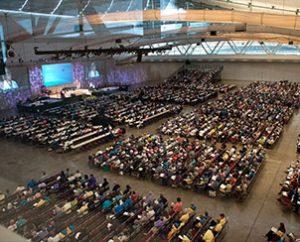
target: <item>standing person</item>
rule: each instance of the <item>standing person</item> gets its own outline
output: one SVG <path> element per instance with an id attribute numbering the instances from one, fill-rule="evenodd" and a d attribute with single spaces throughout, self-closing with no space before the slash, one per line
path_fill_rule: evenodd
<path id="1" fill-rule="evenodd" d="M 89 189 L 93 189 L 97 186 L 97 182 L 96 179 L 93 174 L 91 174 L 89 180 L 88 181 L 88 185 Z"/>
<path id="2" fill-rule="evenodd" d="M 90 66 L 90 69 L 88 73 L 88 78 L 95 78 L 100 76 L 100 75 L 96 68 L 96 65 L 93 61 Z"/>

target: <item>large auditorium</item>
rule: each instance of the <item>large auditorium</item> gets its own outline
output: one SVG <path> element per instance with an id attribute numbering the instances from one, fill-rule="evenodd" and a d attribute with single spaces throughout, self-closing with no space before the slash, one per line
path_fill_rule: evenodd
<path id="1" fill-rule="evenodd" d="M 300 1 L 291 0 L 0 0 L 0 242 L 248 242 L 298 242 L 300 238 Z"/>

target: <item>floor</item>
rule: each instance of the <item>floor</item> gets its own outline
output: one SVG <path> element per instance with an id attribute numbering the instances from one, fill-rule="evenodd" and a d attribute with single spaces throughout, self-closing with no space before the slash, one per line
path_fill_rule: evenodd
<path id="1" fill-rule="evenodd" d="M 15 233 L 14 233 L 11 231 L 2 226 L 0 226 L 0 242 L 24 242 L 28 241 L 24 238 Z"/>
<path id="2" fill-rule="evenodd" d="M 119 182 L 121 185 L 130 184 L 138 193 L 145 194 L 151 191 L 156 195 L 163 193 L 170 201 L 174 201 L 176 197 L 181 196 L 185 206 L 189 206 L 193 202 L 197 207 L 198 211 L 208 211 L 214 216 L 218 216 L 219 213 L 224 212 L 229 218 L 229 226 L 223 241 L 228 242 L 254 242 L 265 241 L 263 235 L 268 231 L 271 226 L 278 226 L 279 222 L 284 222 L 288 232 L 293 232 L 300 235 L 300 215 L 286 210 L 277 202 L 278 194 L 280 187 L 279 183 L 283 181 L 285 175 L 285 171 L 289 164 L 295 160 L 297 156 L 296 151 L 296 142 L 298 134 L 300 134 L 300 112 L 296 112 L 289 124 L 285 129 L 283 136 L 272 150 L 267 150 L 267 160 L 257 178 L 247 199 L 243 202 L 238 202 L 229 199 L 215 198 L 210 198 L 205 195 L 186 190 L 162 187 L 156 184 L 146 181 L 139 180 L 125 176 L 120 176 L 95 169 L 89 168 L 87 164 L 87 155 L 99 149 L 99 147 L 86 152 L 75 152 L 63 154 L 59 154 L 48 152 L 42 148 L 35 147 L 10 140 L 0 139 L 0 182 L 2 190 L 8 189 L 12 190 L 19 184 L 23 184 L 30 178 L 39 178 L 42 171 L 47 171 L 48 175 L 56 173 L 62 169 L 69 168 L 74 171 L 78 169 L 87 174 L 93 173 L 99 178 L 107 177 L 112 182 Z M 132 134 L 138 135 L 147 132 L 153 132 L 163 120 L 141 130 L 133 129 L 127 129 L 127 135 Z M 247 82 L 243 82 L 238 84 L 243 86 Z M 0 242 L 4 237 L 0 236 Z"/>

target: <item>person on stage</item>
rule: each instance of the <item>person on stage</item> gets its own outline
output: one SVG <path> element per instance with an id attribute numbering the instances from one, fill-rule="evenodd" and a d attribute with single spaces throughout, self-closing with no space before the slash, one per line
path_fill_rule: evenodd
<path id="1" fill-rule="evenodd" d="M 100 75 L 96 68 L 96 65 L 93 61 L 90 66 L 90 69 L 88 73 L 88 78 L 95 78 L 100 77 Z"/>
<path id="2" fill-rule="evenodd" d="M 19 87 L 16 81 L 12 80 L 12 75 L 9 69 L 5 68 L 6 72 L 6 74 L 2 76 L 3 81 L 0 85 L 0 87 L 2 91 L 6 91 L 19 88 Z"/>

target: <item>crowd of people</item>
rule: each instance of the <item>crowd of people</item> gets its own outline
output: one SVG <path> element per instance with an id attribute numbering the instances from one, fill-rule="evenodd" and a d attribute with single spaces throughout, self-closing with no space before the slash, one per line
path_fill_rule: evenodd
<path id="1" fill-rule="evenodd" d="M 181 104 L 189 105 L 193 105 L 204 102 L 210 98 L 217 96 L 218 92 L 218 85 L 214 85 L 219 80 L 219 76 L 221 69 L 213 69 L 208 71 L 204 71 L 190 70 L 185 69 L 173 76 L 166 80 L 161 84 L 153 86 L 146 86 L 135 90 L 134 93 L 142 99 L 147 100 L 158 102 L 171 102 Z"/>
<path id="2" fill-rule="evenodd" d="M 188 139 L 180 137 L 176 138 L 169 138 L 165 140 L 159 135 L 146 134 L 146 135 L 138 137 L 131 136 L 126 139 L 115 141 L 113 145 L 92 155 L 89 156 L 89 162 L 106 170 L 113 170 L 121 175 L 126 174 L 144 179 L 148 179 L 159 182 L 162 186 L 182 187 L 192 189 L 199 191 L 206 191 L 209 195 L 214 196 L 218 194 L 226 196 L 232 195 L 241 198 L 247 194 L 249 188 L 264 160 L 264 153 L 263 149 L 244 145 L 241 149 L 224 143 L 220 147 L 213 143 L 205 143 L 198 140 L 189 141 Z"/>
<path id="3" fill-rule="evenodd" d="M 291 164 L 287 170 L 287 174 L 284 182 L 279 193 L 280 197 L 278 199 L 285 207 L 293 210 L 297 213 L 298 213 L 300 205 L 300 196 L 299 198 L 300 190 L 300 156 L 297 161 Z"/>
<path id="4" fill-rule="evenodd" d="M 128 185 L 122 189 L 118 183 L 110 183 L 105 177 L 100 181 L 93 175 L 82 174 L 79 170 L 72 174 L 68 169 L 48 178 L 45 172 L 39 179 L 30 179 L 26 186 L 19 185 L 12 194 L 3 198 L 0 207 L 0 223 L 9 229 L 18 233 L 32 242 L 46 241 L 51 242 L 74 241 L 98 242 L 155 241 L 178 239 L 185 242 L 198 241 L 208 242 L 217 241 L 228 223 L 226 216 L 221 213 L 218 218 L 213 219 L 208 212 L 197 212 L 194 204 L 184 208 L 181 198 L 178 198 L 171 204 L 163 194 L 156 198 L 151 192 L 144 196 L 138 194 Z"/>
<path id="5" fill-rule="evenodd" d="M 164 117 L 179 113 L 182 108 L 180 105 L 169 104 L 152 102 L 139 99 L 135 96 L 133 96 L 129 93 L 122 93 L 117 95 L 105 96 L 90 98 L 87 100 L 74 103 L 50 109 L 44 112 L 45 115 L 53 115 L 57 117 L 61 117 L 72 120 L 81 120 L 89 122 L 99 115 L 104 115 L 109 118 L 113 122 L 119 124 L 125 124 L 140 128 L 148 124 Z"/>
<path id="6" fill-rule="evenodd" d="M 150 123 L 162 118 L 176 114 L 180 113 L 182 108 L 180 105 L 168 104 L 156 102 L 152 102 L 139 100 L 134 100 L 136 101 L 131 100 L 126 96 L 119 96 L 117 100 L 106 107 L 105 111 L 105 115 L 116 122 L 122 124 L 126 124 L 130 126 L 134 126 L 138 128 L 141 128 Z"/>
<path id="7" fill-rule="evenodd" d="M 206 100 L 217 95 L 219 89 L 224 90 L 229 90 L 232 86 L 227 86 L 215 85 L 216 77 L 220 72 L 219 68 L 208 71 L 184 70 L 167 80 L 162 84 L 157 86 L 140 88 L 116 95 L 104 96 L 97 97 L 86 100 L 57 107 L 46 110 L 44 114 L 49 115 L 53 115 L 57 117 L 62 117 L 71 120 L 80 120 L 89 121 L 100 114 L 108 117 L 116 123 L 123 124 L 140 128 L 154 121 L 180 112 L 182 108 L 180 105 L 170 104 L 171 101 L 180 104 L 195 104 Z"/>
<path id="8" fill-rule="evenodd" d="M 256 82 L 252 83 L 246 87 L 227 93 L 223 97 L 210 101 L 206 105 L 202 105 L 194 111 L 180 115 L 162 124 L 159 130 L 162 134 L 173 135 L 178 135 L 186 137 L 196 137 L 209 140 L 214 139 L 221 142 L 230 142 L 234 143 L 239 142 L 243 144 L 260 144 L 270 149 L 278 140 L 283 130 L 284 125 L 289 121 L 295 109 L 299 107 L 300 101 L 300 84 L 284 81 L 280 82 Z"/>
<path id="9" fill-rule="evenodd" d="M 52 117 L 32 116 L 16 116 L 0 121 L 0 135 L 8 138 L 11 137 L 18 138 L 19 140 L 33 144 L 38 144 L 47 147 L 49 151 L 55 150 L 60 151 L 74 150 L 75 149 L 86 147 L 93 144 L 110 140 L 117 136 L 121 135 L 125 131 L 120 129 L 114 129 L 109 126 L 105 127 L 100 125 L 96 126 L 86 123 L 81 123 L 74 120 L 70 121 Z"/>
<path id="10" fill-rule="evenodd" d="M 89 98 L 86 100 L 81 101 L 49 109 L 45 110 L 43 114 L 50 116 L 54 116 L 66 119 L 72 120 L 76 120 L 89 121 L 91 120 L 98 115 L 99 115 L 99 111 L 101 110 L 107 105 L 113 101 L 107 96 L 100 96 L 102 97 Z"/>

